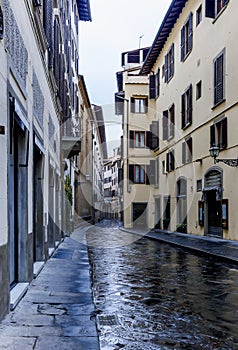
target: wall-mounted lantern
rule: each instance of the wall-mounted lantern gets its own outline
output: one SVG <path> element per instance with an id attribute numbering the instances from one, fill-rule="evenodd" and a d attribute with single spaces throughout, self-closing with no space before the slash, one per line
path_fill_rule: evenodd
<path id="1" fill-rule="evenodd" d="M 0 40 L 2 40 L 4 35 L 4 21 L 2 9 L 0 6 Z"/>
<path id="2" fill-rule="evenodd" d="M 220 151 L 219 147 L 216 146 L 209 148 L 210 156 L 214 158 L 214 164 L 221 162 L 232 167 L 238 167 L 238 158 L 234 159 L 220 159 L 216 158 L 219 156 L 219 151 Z"/>

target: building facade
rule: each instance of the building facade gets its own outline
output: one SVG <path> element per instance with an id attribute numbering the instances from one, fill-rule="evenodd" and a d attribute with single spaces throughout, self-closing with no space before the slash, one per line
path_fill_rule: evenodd
<path id="1" fill-rule="evenodd" d="M 237 110 L 237 83 L 235 65 L 236 65 L 237 49 L 234 43 L 237 31 L 234 15 L 238 6 L 236 1 L 213 1 L 173 0 L 138 75 L 132 76 L 127 72 L 123 73 L 123 92 L 129 106 L 128 119 L 128 135 L 124 127 L 124 136 L 128 141 L 128 166 L 124 168 L 124 176 L 132 182 L 124 189 L 126 204 L 124 225 L 130 228 L 138 215 L 146 227 L 185 232 L 200 235 L 210 235 L 226 239 L 238 239 L 237 234 L 235 176 L 237 169 L 229 165 L 235 165 L 238 151 L 236 133 L 237 125 L 235 117 Z M 210 155 L 209 149 L 221 152 L 215 161 Z M 152 132 L 152 144 L 146 144 L 147 132 Z M 130 146 L 133 139 L 134 148 Z M 148 164 L 154 164 L 148 169 Z"/>
<path id="2" fill-rule="evenodd" d="M 65 130 L 64 122 L 76 116 L 76 102 L 78 79 L 73 78 L 77 74 L 77 52 L 75 43 L 67 37 L 70 33 L 76 37 L 78 20 L 91 20 L 89 1 L 86 7 L 79 1 L 46 1 L 26 0 L 19 3 L 11 0 L 1 0 L 0 5 L 0 50 L 1 62 L 0 75 L 2 91 L 0 99 L 1 114 L 0 118 L 1 166 L 1 177 L 0 181 L 1 191 L 0 204 L 3 215 L 0 227 L 0 320 L 9 309 L 14 307 L 32 279 L 47 260 L 63 237 L 65 227 L 64 220 L 64 166 L 62 170 L 62 155 L 66 159 L 64 141 L 61 137 Z M 77 149 L 71 148 L 72 153 L 80 151 L 76 142 Z M 72 128 L 75 133 L 75 124 Z M 72 69 L 74 61 L 75 70 Z"/>
<path id="3" fill-rule="evenodd" d="M 122 180 L 121 175 L 122 168 L 121 167 L 121 147 L 116 147 L 118 148 L 113 149 L 113 156 L 106 160 L 104 160 L 104 195 L 105 217 L 110 218 L 117 219 L 121 220 L 121 186 L 120 181 Z"/>

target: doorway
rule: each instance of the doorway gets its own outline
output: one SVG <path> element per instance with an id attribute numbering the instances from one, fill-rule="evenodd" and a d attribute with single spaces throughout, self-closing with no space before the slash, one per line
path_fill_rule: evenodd
<path id="1" fill-rule="evenodd" d="M 222 238 L 223 234 L 222 225 L 222 192 L 223 194 L 222 185 L 223 181 L 222 174 L 222 170 L 218 167 L 214 167 L 207 172 L 205 176 L 205 189 L 204 187 L 203 192 L 205 203 L 204 209 L 205 229 L 205 234 Z"/>
<path id="2" fill-rule="evenodd" d="M 34 143 L 33 160 L 34 158 L 33 167 L 34 165 L 33 172 L 34 170 L 33 177 L 33 215 L 34 219 L 33 236 L 33 262 L 40 261 L 44 261 L 44 241 L 43 206 L 43 182 L 44 162 L 44 158 L 42 153 L 38 147 Z"/>
<path id="3" fill-rule="evenodd" d="M 28 241 L 28 162 L 29 140 L 29 132 L 19 116 L 15 111 L 15 99 L 9 96 L 10 117 L 9 134 L 9 174 L 8 183 L 9 213 L 9 233 L 10 255 L 10 286 L 13 287 L 18 282 L 27 280 L 28 262 L 28 254 L 26 249 Z M 22 112 L 18 111 L 20 115 Z"/>
<path id="4" fill-rule="evenodd" d="M 133 227 L 147 227 L 147 203 L 133 203 Z"/>

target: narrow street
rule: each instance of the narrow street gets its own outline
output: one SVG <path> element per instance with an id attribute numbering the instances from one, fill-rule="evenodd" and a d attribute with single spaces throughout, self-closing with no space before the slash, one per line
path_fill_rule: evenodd
<path id="1" fill-rule="evenodd" d="M 96 227 L 87 231 L 87 240 L 89 245 L 89 253 L 92 269 L 94 301 L 97 309 L 97 320 L 99 331 L 101 350 L 115 350 L 119 349 L 130 350 L 189 349 L 225 350 L 238 349 L 238 284 L 237 280 L 238 272 L 238 266 L 221 262 L 211 257 L 202 257 L 157 241 L 122 232 L 110 221 L 104 221 Z"/>

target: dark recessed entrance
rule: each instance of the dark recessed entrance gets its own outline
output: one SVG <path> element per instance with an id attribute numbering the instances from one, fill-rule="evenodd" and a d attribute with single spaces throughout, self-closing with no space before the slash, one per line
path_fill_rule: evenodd
<path id="1" fill-rule="evenodd" d="M 133 203 L 133 226 L 136 227 L 146 227 L 147 225 L 147 203 Z"/>

